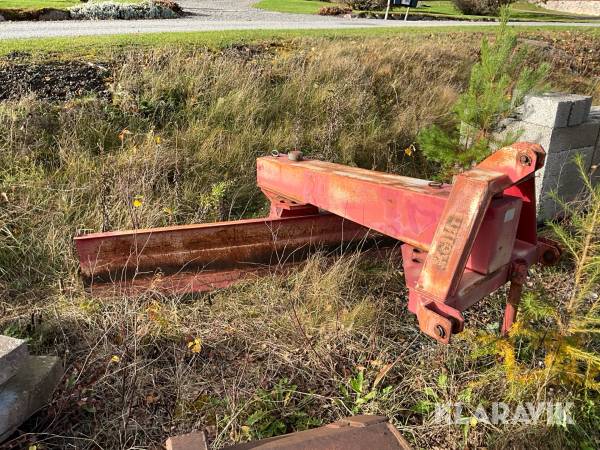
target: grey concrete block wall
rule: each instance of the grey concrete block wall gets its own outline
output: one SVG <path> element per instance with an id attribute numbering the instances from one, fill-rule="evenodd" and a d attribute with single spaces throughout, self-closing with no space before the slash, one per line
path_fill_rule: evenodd
<path id="1" fill-rule="evenodd" d="M 578 125 L 585 122 L 590 112 L 592 105 L 592 98 L 589 96 L 576 96 L 580 99 L 573 101 L 570 115 L 569 120 L 568 126 L 573 126 Z"/>
<path id="2" fill-rule="evenodd" d="M 563 94 L 552 93 L 526 97 L 520 116 L 503 122 L 499 137 L 518 134 L 518 140 L 539 143 L 547 153 L 545 167 L 536 173 L 536 186 L 538 206 L 538 220 L 545 221 L 554 218 L 560 214 L 560 206 L 553 200 L 552 192 L 565 201 L 570 201 L 576 198 L 584 187 L 579 170 L 574 162 L 575 156 L 580 155 L 586 172 L 591 173 L 594 167 L 600 164 L 600 107 L 592 107 L 592 97 L 572 94 Z M 600 181 L 600 168 L 593 175 L 593 181 Z"/>
<path id="3" fill-rule="evenodd" d="M 529 96 L 525 98 L 522 120 L 533 124 L 551 128 L 560 127 L 567 127 L 572 105 L 571 101 L 563 98 L 563 101 L 559 101 L 559 94 L 550 93 L 537 96 Z"/>
<path id="4" fill-rule="evenodd" d="M 600 131 L 598 137 L 595 147 L 594 155 L 592 156 L 591 169 L 592 183 L 596 184 L 600 182 Z M 592 107 L 589 116 L 589 120 L 595 122 L 600 123 L 600 106 L 595 106 L 597 107 Z"/>
<path id="5" fill-rule="evenodd" d="M 530 95 L 525 98 L 523 112 L 522 120 L 530 123 L 553 128 L 559 128 L 578 125 L 582 123 L 587 119 L 591 106 L 591 97 L 574 94 L 548 93 L 539 95 Z"/>

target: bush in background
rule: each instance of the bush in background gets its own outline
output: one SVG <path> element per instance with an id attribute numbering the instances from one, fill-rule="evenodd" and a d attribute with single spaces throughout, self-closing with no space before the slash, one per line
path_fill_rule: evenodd
<path id="1" fill-rule="evenodd" d="M 348 6 L 344 5 L 339 6 L 335 5 L 337 6 L 326 6 L 321 8 L 318 13 L 319 15 L 330 16 L 334 16 L 348 14 L 352 12 L 352 8 Z"/>
<path id="2" fill-rule="evenodd" d="M 174 1 L 170 0 L 154 0 L 153 2 L 157 5 L 170 9 L 176 13 L 179 14 L 183 14 L 183 9 L 179 4 Z"/>
<path id="3" fill-rule="evenodd" d="M 0 2 L 0 22 L 5 21 L 27 21 L 50 20 L 54 21 L 59 20 L 66 20 L 70 19 L 70 15 L 68 11 L 62 9 L 56 8 L 1 8 L 2 4 Z"/>
<path id="4" fill-rule="evenodd" d="M 101 3 L 87 3 L 87 4 L 70 8 L 71 18 L 76 19 L 107 20 L 118 20 L 153 19 L 168 19 L 178 17 L 178 14 L 172 9 L 157 2 L 146 2 L 138 4 L 128 4 L 107 2 Z"/>
<path id="5" fill-rule="evenodd" d="M 354 10 L 358 10 L 363 11 L 383 9 L 387 6 L 387 0 L 349 0 L 345 3 Z"/>
<path id="6" fill-rule="evenodd" d="M 469 15 L 479 15 L 498 16 L 500 12 L 501 7 L 512 3 L 516 0 L 453 0 L 454 6 L 464 14 Z"/>

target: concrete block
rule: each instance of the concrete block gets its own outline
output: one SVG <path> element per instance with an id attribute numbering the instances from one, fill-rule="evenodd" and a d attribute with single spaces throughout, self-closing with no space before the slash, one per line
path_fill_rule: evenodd
<path id="1" fill-rule="evenodd" d="M 0 385 L 3 384 L 14 376 L 22 365 L 24 364 L 29 356 L 28 350 L 25 341 L 6 336 L 0 335 Z"/>
<path id="2" fill-rule="evenodd" d="M 600 121 L 588 121 L 576 126 L 565 128 L 557 128 L 553 130 L 550 145 L 546 150 L 550 152 L 564 151 L 586 147 L 595 146 L 600 130 Z"/>
<path id="3" fill-rule="evenodd" d="M 519 133 L 518 141 L 534 142 L 540 144 L 548 154 L 561 152 L 586 147 L 595 146 L 600 133 L 600 121 L 589 121 L 573 127 L 554 128 L 518 121 L 508 123 L 502 135 L 509 133 Z"/>
<path id="4" fill-rule="evenodd" d="M 526 96 L 524 102 L 524 110 L 522 119 L 530 123 L 554 128 L 559 127 L 564 127 L 568 126 L 570 113 L 571 113 L 572 102 L 566 94 L 550 93 L 545 94 Z"/>
<path id="5" fill-rule="evenodd" d="M 580 179 L 579 169 L 574 162 L 574 159 L 579 155 L 583 159 L 584 167 L 587 171 L 590 168 L 594 154 L 594 147 L 592 146 L 549 154 L 547 156 L 544 168 L 544 178 L 555 177 L 563 179 L 568 179 L 571 177 L 576 177 Z"/>
<path id="6" fill-rule="evenodd" d="M 575 126 L 585 122 L 588 118 L 591 109 L 592 103 L 592 97 L 572 94 L 571 97 L 573 100 L 571 111 L 569 118 L 568 126 Z"/>
<path id="7" fill-rule="evenodd" d="M 586 121 L 591 107 L 591 97 L 574 94 L 550 93 L 527 96 L 524 101 L 524 106 L 522 120 L 534 124 L 554 128 L 558 128 L 578 125 Z"/>
<path id="8" fill-rule="evenodd" d="M 47 403 L 63 374 L 62 364 L 59 358 L 50 356 L 31 356 L 25 362 L 14 377 L 0 387 L 0 443 L 7 438 L 27 419 Z"/>
<path id="9" fill-rule="evenodd" d="M 540 144 L 546 151 L 550 146 L 554 128 L 529 123 L 518 120 L 511 120 L 509 121 L 505 121 L 504 126 L 502 131 L 495 136 L 498 138 L 505 138 L 511 136 L 520 142 L 532 142 Z"/>
<path id="10" fill-rule="evenodd" d="M 554 153 L 547 155 L 545 166 L 539 171 L 536 174 L 535 180 L 538 199 L 538 221 L 546 221 L 552 219 L 560 215 L 561 209 L 551 194 L 554 192 L 562 200 L 567 202 L 573 200 L 580 194 L 584 187 L 579 168 L 574 162 L 575 155 L 581 155 L 585 169 L 589 171 L 594 155 L 594 147 L 589 147 Z"/>
<path id="11" fill-rule="evenodd" d="M 590 109 L 589 115 L 588 116 L 588 120 L 600 120 L 600 106 L 592 106 Z"/>
<path id="12" fill-rule="evenodd" d="M 205 435 L 203 432 L 195 432 L 183 435 L 175 436 L 168 438 L 165 444 L 166 450 L 207 450 L 208 448 Z"/>

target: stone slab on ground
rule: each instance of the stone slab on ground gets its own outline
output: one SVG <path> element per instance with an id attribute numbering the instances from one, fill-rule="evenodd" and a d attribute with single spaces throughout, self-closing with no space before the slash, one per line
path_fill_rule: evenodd
<path id="1" fill-rule="evenodd" d="M 208 448 L 205 435 L 203 432 L 194 432 L 188 434 L 170 437 L 165 444 L 166 450 L 207 450 Z"/>
<path id="2" fill-rule="evenodd" d="M 0 385 L 2 385 L 14 376 L 18 371 L 22 364 L 24 364 L 29 356 L 28 350 L 25 341 L 7 336 L 0 335 Z"/>
<path id="3" fill-rule="evenodd" d="M 58 357 L 48 356 L 30 356 L 15 375 L 10 380 L 0 387 L 0 443 L 7 438 L 27 419 L 47 403 L 58 384 L 63 374 L 62 362 Z"/>

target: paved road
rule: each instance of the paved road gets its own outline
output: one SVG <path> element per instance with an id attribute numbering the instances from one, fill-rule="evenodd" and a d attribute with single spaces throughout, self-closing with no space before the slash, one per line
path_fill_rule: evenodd
<path id="1" fill-rule="evenodd" d="M 336 17 L 325 17 L 314 15 L 290 14 L 264 11 L 251 7 L 257 0 L 181 0 L 179 3 L 192 15 L 179 19 L 163 20 L 98 21 L 23 22 L 0 22 L 0 39 L 44 37 L 148 33 L 157 32 L 262 29 L 312 29 L 335 28 L 363 28 L 387 26 L 409 26 L 424 27 L 457 26 L 465 25 L 472 26 L 495 26 L 494 22 L 424 21 L 412 21 L 406 22 L 395 20 L 351 19 Z M 600 26 L 600 24 L 578 23 L 562 24 L 558 23 L 520 22 L 517 25 L 584 26 Z"/>

